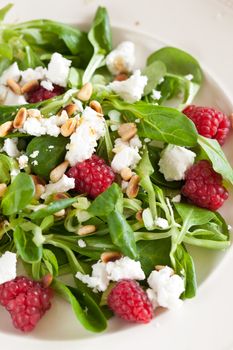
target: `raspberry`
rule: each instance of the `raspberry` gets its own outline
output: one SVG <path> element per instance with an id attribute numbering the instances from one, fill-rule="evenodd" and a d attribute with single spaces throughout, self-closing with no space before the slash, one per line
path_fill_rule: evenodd
<path id="1" fill-rule="evenodd" d="M 216 139 L 220 145 L 223 145 L 230 129 L 230 123 L 229 119 L 226 115 L 219 111 L 213 108 L 203 107 L 192 105 L 190 105 L 183 110 L 183 113 L 194 122 L 199 134 L 208 138 Z"/>
<path id="2" fill-rule="evenodd" d="M 214 171 L 214 170 L 209 162 L 205 160 L 202 160 L 195 164 L 187 170 L 185 177 L 186 182 L 182 188 L 182 194 L 185 196 L 198 206 L 206 208 L 212 210 L 216 210 L 222 206 L 224 202 L 228 197 L 228 192 L 222 184 L 222 176 Z"/>
<path id="3" fill-rule="evenodd" d="M 89 197 L 94 198 L 103 192 L 111 185 L 115 178 L 115 175 L 111 168 L 106 164 L 104 160 L 94 154 L 91 158 L 75 165 L 68 170 L 67 175 L 69 177 L 75 178 L 75 190 L 80 193 L 86 193 Z"/>
<path id="4" fill-rule="evenodd" d="M 153 316 L 153 308 L 151 303 L 149 300 L 147 295 L 137 282 L 133 280 L 126 280 L 126 279 L 118 282 L 114 288 L 111 291 L 108 297 L 108 303 L 109 307 L 113 310 L 115 314 L 128 321 L 140 323 L 146 323 L 150 322 Z"/>
<path id="5" fill-rule="evenodd" d="M 50 301 L 52 297 L 52 290 L 48 288 L 44 288 L 40 282 L 36 282 L 29 279 L 25 277 L 17 277 L 13 280 L 0 285 L 0 304 L 4 306 L 8 310 L 11 315 L 13 322 L 14 326 L 24 332 L 28 332 L 33 330 L 38 322 L 51 305 Z"/>
<path id="6" fill-rule="evenodd" d="M 41 86 L 40 86 L 34 90 L 28 93 L 27 94 L 27 101 L 30 103 L 35 103 L 43 101 L 54 97 L 62 94 L 63 92 L 64 94 L 64 88 L 60 86 L 56 85 L 54 85 L 54 89 L 51 91 L 46 90 L 46 89 Z"/>

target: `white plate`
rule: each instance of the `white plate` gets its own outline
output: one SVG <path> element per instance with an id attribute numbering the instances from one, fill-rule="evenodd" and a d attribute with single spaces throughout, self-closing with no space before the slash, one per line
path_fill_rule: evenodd
<path id="1" fill-rule="evenodd" d="M 152 323 L 146 326 L 133 326 L 118 320 L 110 321 L 108 332 L 98 335 L 88 333 L 79 326 L 68 305 L 60 299 L 56 299 L 52 309 L 40 322 L 36 330 L 28 336 L 21 335 L 13 329 L 7 313 L 0 308 L 0 341 L 2 347 L 24 349 L 32 348 L 36 350 L 42 347 L 52 349 L 63 349 L 66 345 L 71 350 L 80 347 L 87 349 L 95 348 L 97 350 L 107 348 L 114 350 L 120 347 L 124 349 L 130 346 L 136 350 L 149 345 L 161 350 L 169 349 L 190 350 L 198 349 L 225 350 L 232 349 L 233 345 L 232 323 L 233 298 L 233 282 L 231 268 L 233 261 L 233 248 L 224 254 L 197 249 L 192 249 L 192 254 L 195 258 L 200 286 L 196 298 L 185 302 L 184 306 L 177 312 L 166 312 L 156 317 Z M 229 7 L 233 2 L 221 0 L 221 4 L 214 1 L 163 0 L 163 2 L 145 0 L 141 1 L 131 0 L 126 2 L 122 0 L 114 1 L 68 0 L 59 2 L 54 0 L 46 1 L 33 1 L 33 7 L 31 0 L 17 0 L 14 11 L 9 18 L 21 20 L 44 17 L 72 23 L 86 22 L 90 20 L 99 4 L 107 6 L 114 26 L 114 41 L 118 42 L 124 39 L 130 39 L 136 43 L 138 54 L 138 64 L 142 65 L 149 53 L 166 43 L 186 49 L 197 57 L 205 70 L 205 83 L 198 97 L 198 102 L 218 107 L 228 113 L 233 112 L 233 107 L 228 97 L 229 91 L 233 89 L 233 79 L 229 78 L 233 49 L 228 45 L 233 28 L 232 20 L 233 13 Z M 225 218 L 233 227 L 232 198 L 222 209 Z M 233 153 L 230 146 L 232 137 L 224 148 L 233 165 Z"/>

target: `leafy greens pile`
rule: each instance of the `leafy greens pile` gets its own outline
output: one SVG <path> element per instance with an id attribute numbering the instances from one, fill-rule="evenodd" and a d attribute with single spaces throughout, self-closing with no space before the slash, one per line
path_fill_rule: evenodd
<path id="1" fill-rule="evenodd" d="M 8 184 L 7 190 L 1 200 L 0 253 L 7 251 L 17 252 L 28 274 L 38 281 L 49 272 L 53 277 L 52 287 L 69 302 L 77 318 L 84 327 L 90 331 L 99 332 L 104 330 L 111 313 L 103 302 L 101 293 L 94 293 L 75 277 L 73 286 L 63 283 L 61 276 L 65 274 L 90 273 L 92 265 L 99 260 L 102 253 L 108 251 L 118 251 L 133 259 L 139 260 L 145 273 L 149 275 L 156 265 L 168 265 L 185 278 L 185 289 L 182 298 L 193 298 L 196 293 L 196 280 L 194 262 L 185 245 L 191 245 L 212 249 L 225 249 L 230 245 L 228 227 L 220 214 L 185 203 L 174 203 L 170 200 L 179 193 L 181 182 L 167 182 L 158 170 L 161 148 L 157 146 L 157 141 L 191 148 L 200 159 L 208 159 L 212 164 L 214 169 L 223 176 L 226 184 L 233 184 L 233 172 L 222 150 L 216 141 L 199 136 L 193 123 L 179 111 L 186 105 L 191 102 L 202 82 L 202 73 L 198 62 L 188 54 L 176 48 L 166 47 L 151 54 L 142 73 L 149 78 L 141 101 L 131 104 L 125 102 L 105 88 L 111 77 L 105 66 L 106 55 L 112 50 L 111 30 L 106 8 L 98 8 L 89 32 L 85 33 L 74 27 L 49 20 L 37 20 L 9 25 L 2 22 L 11 4 L 0 10 L 1 29 L 0 48 L 0 75 L 12 62 L 17 62 L 21 70 L 46 65 L 55 50 L 72 61 L 68 85 L 72 89 L 60 96 L 26 107 L 39 109 L 45 118 L 55 114 L 71 102 L 74 95 L 83 84 L 91 80 L 94 88 L 93 97 L 101 103 L 109 127 L 111 123 L 107 118 L 108 112 L 113 109 L 121 112 L 125 122 L 132 122 L 139 118 L 138 134 L 141 139 L 148 138 L 153 141 L 143 147 L 142 158 L 135 171 L 140 176 L 140 190 L 137 197 L 132 199 L 126 197 L 117 183 L 113 183 L 108 189 L 91 202 L 83 195 L 70 195 L 60 200 L 50 198 L 41 209 L 34 211 L 34 207 L 41 205 L 41 200 L 35 200 L 35 186 L 29 172 L 21 171 L 17 176 L 13 175 L 18 168 L 18 162 L 1 152 L 0 157 L 0 183 Z M 5 137 L 19 137 L 19 147 L 30 155 L 34 150 L 39 150 L 38 165 L 31 164 L 31 173 L 42 176 L 47 181 L 51 171 L 64 160 L 67 139 L 61 136 L 56 138 L 48 135 L 33 138 L 29 135 L 18 132 Z M 136 219 L 135 214 L 149 207 L 154 220 L 159 217 L 165 218 L 170 226 L 166 229 L 155 227 L 146 227 L 145 223 Z M 104 138 L 100 140 L 97 153 L 107 161 L 111 161 L 113 144 L 117 134 L 109 129 Z M 0 124 L 13 119 L 20 107 L 16 106 L 0 106 Z M 98 229 L 92 234 L 81 237 L 86 246 L 81 248 L 78 244 L 77 232 L 84 223 L 88 225 L 95 225 Z M 151 95 L 153 88 L 161 92 L 161 98 L 154 104 Z M 58 218 L 53 215 L 63 209 L 67 209 L 65 217 Z M 54 146 L 53 150 L 49 153 L 44 152 L 48 144 Z M 185 77 L 192 73 L 192 82 Z"/>

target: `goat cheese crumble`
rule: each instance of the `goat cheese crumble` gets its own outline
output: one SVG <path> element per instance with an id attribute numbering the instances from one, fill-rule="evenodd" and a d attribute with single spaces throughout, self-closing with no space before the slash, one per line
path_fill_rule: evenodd
<path id="1" fill-rule="evenodd" d="M 115 140 L 114 148 L 113 150 L 115 154 L 113 159 L 111 163 L 111 166 L 114 172 L 119 173 L 121 172 L 121 170 L 127 167 L 134 169 L 138 163 L 140 161 L 141 157 L 139 153 L 139 149 L 143 146 L 140 140 L 136 134 L 129 142 L 124 142 L 119 138 Z"/>
<path id="2" fill-rule="evenodd" d="M 20 170 L 25 169 L 28 165 L 28 163 L 29 159 L 27 155 L 24 154 L 22 155 L 18 158 L 18 161 Z"/>
<path id="3" fill-rule="evenodd" d="M 147 294 L 152 303 L 153 307 L 161 306 L 173 310 L 178 308 L 182 305 L 183 301 L 180 299 L 180 295 L 184 292 L 185 288 L 184 285 L 184 281 L 178 274 L 173 274 L 173 270 L 170 267 L 166 266 L 159 271 L 155 271 L 157 270 L 152 271 L 147 280 L 149 285 L 151 289 L 147 289 Z"/>
<path id="4" fill-rule="evenodd" d="M 20 154 L 20 152 L 17 147 L 18 139 L 19 138 L 8 138 L 4 140 L 4 144 L 2 150 L 0 150 L 6 152 L 6 154 L 10 157 L 15 158 L 19 156 Z"/>
<path id="5" fill-rule="evenodd" d="M 99 261 L 92 266 L 92 275 L 85 275 L 77 271 L 76 277 L 84 283 L 95 292 L 102 292 L 106 290 L 111 280 L 116 282 L 122 279 L 128 279 L 143 280 L 145 279 L 145 275 L 142 269 L 139 261 L 135 261 L 127 257 L 122 257 L 122 258 L 113 262 L 108 262 L 106 263 Z"/>
<path id="6" fill-rule="evenodd" d="M 112 74 L 115 75 L 122 73 L 128 73 L 132 71 L 135 63 L 135 46 L 133 42 L 127 41 L 125 41 L 120 44 L 112 51 L 110 52 L 106 58 L 106 63 L 107 67 Z"/>
<path id="7" fill-rule="evenodd" d="M 0 79 L 0 84 L 6 85 L 8 79 L 12 79 L 17 82 L 20 78 L 21 73 L 20 72 L 17 62 L 15 62 L 11 65 L 5 70 L 3 72 Z"/>
<path id="8" fill-rule="evenodd" d="M 0 284 L 10 281 L 16 277 L 16 269 L 17 259 L 16 254 L 8 251 L 6 251 L 0 258 Z"/>
<path id="9" fill-rule="evenodd" d="M 58 182 L 54 183 L 50 183 L 45 186 L 45 191 L 41 196 L 42 199 L 46 199 L 49 195 L 56 193 L 63 193 L 68 191 L 74 188 L 75 186 L 75 179 L 73 178 L 68 177 L 64 174 L 60 180 Z"/>
<path id="10" fill-rule="evenodd" d="M 184 147 L 172 145 L 168 145 L 161 153 L 161 158 L 159 162 L 159 170 L 164 176 L 167 181 L 171 181 L 175 180 L 176 181 L 185 179 L 185 173 L 194 163 L 196 155 L 195 153 L 189 150 Z"/>
<path id="11" fill-rule="evenodd" d="M 60 54 L 58 53 L 54 53 L 51 57 L 46 74 L 47 79 L 51 81 L 53 83 L 63 87 L 66 87 L 69 74 L 69 70 L 71 63 L 71 61 L 65 58 Z"/>
<path id="12" fill-rule="evenodd" d="M 129 103 L 133 103 L 140 100 L 142 97 L 144 89 L 147 84 L 148 78 L 145 76 L 141 75 L 141 71 L 140 70 L 136 70 L 129 78 L 123 81 L 114 81 L 109 84 L 109 88 L 119 95 L 122 99 Z"/>
<path id="13" fill-rule="evenodd" d="M 101 116 L 99 116 L 96 111 L 87 106 L 83 112 L 82 117 L 78 121 L 78 126 L 75 132 L 71 135 L 70 139 L 70 143 L 66 146 L 67 150 L 65 159 L 68 160 L 71 166 L 75 165 L 77 162 L 81 162 L 85 160 L 90 158 L 95 151 L 97 146 L 97 142 L 105 133 L 105 119 Z"/>

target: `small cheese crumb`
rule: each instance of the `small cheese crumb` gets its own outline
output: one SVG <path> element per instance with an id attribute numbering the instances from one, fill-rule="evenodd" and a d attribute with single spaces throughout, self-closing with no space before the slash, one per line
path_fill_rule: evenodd
<path id="1" fill-rule="evenodd" d="M 23 71 L 21 71 L 21 77 L 22 77 L 21 81 L 21 85 L 23 85 L 33 80 L 42 80 L 45 78 L 46 70 L 46 69 L 41 66 L 39 66 L 34 69 L 30 68 L 29 68 Z"/>
<path id="2" fill-rule="evenodd" d="M 17 147 L 18 139 L 18 138 L 8 138 L 4 140 L 4 144 L 2 150 L 2 151 L 6 152 L 6 154 L 10 157 L 15 158 L 19 156 L 20 154 L 20 153 Z"/>
<path id="3" fill-rule="evenodd" d="M 0 258 L 0 284 L 13 280 L 16 276 L 16 269 L 17 259 L 16 254 L 8 251 L 6 251 Z"/>
<path id="4" fill-rule="evenodd" d="M 0 79 L 0 84 L 2 84 L 6 85 L 8 79 L 12 79 L 17 82 L 19 82 L 18 81 L 20 77 L 20 70 L 19 70 L 17 62 L 15 62 L 11 65 L 5 70 L 3 72 Z"/>
<path id="5" fill-rule="evenodd" d="M 14 93 L 11 89 L 8 89 L 6 97 L 4 101 L 4 105 L 14 105 L 12 106 L 19 105 L 23 105 L 28 103 L 23 95 L 18 95 Z"/>
<path id="6" fill-rule="evenodd" d="M 48 80 L 42 80 L 40 84 L 43 88 L 49 91 L 53 91 L 54 89 L 54 87 L 52 83 Z"/>
<path id="7" fill-rule="evenodd" d="M 169 145 L 161 152 L 161 158 L 159 162 L 159 170 L 164 176 L 167 181 L 174 181 L 183 180 L 185 176 L 185 172 L 193 165 L 196 154 L 193 152 L 183 147 L 173 145 Z"/>
<path id="8" fill-rule="evenodd" d="M 56 84 L 63 87 L 66 87 L 69 74 L 69 68 L 71 64 L 71 61 L 65 58 L 60 54 L 56 52 L 51 57 L 51 59 L 48 65 L 48 69 L 46 73 L 46 75 L 47 79 L 51 81 L 54 84 Z"/>
<path id="9" fill-rule="evenodd" d="M 30 163 L 34 166 L 37 166 L 38 165 L 38 161 L 36 160 L 34 160 Z"/>
<path id="10" fill-rule="evenodd" d="M 161 91 L 160 91 L 153 89 L 152 92 L 151 97 L 155 100 L 159 100 L 161 97 Z"/>
<path id="11" fill-rule="evenodd" d="M 155 220 L 155 225 L 162 229 L 165 229 L 169 228 L 169 224 L 167 220 L 163 218 L 159 217 Z"/>
<path id="12" fill-rule="evenodd" d="M 77 241 L 77 242 L 80 248 L 82 248 L 86 247 L 86 242 L 84 240 L 80 239 Z"/>
<path id="13" fill-rule="evenodd" d="M 41 196 L 42 199 L 46 199 L 49 195 L 56 193 L 63 193 L 68 191 L 74 188 L 75 186 L 75 179 L 73 178 L 68 177 L 64 174 L 60 180 L 58 182 L 54 183 L 49 183 L 49 184 L 45 186 L 45 191 Z"/>
<path id="14" fill-rule="evenodd" d="M 25 169 L 28 165 L 28 160 L 29 160 L 28 156 L 27 156 L 25 154 L 21 155 L 18 159 L 19 167 L 21 169 Z"/>
<path id="15" fill-rule="evenodd" d="M 30 156 L 28 157 L 35 158 L 39 155 L 39 151 L 37 150 L 34 151 L 34 152 L 29 155 Z"/>
<path id="16" fill-rule="evenodd" d="M 189 74 L 185 76 L 186 79 L 190 81 L 192 81 L 194 77 L 192 74 Z"/>
<path id="17" fill-rule="evenodd" d="M 147 83 L 148 79 L 146 76 L 141 75 L 141 71 L 140 70 L 136 70 L 129 78 L 123 81 L 116 81 L 112 82 L 109 84 L 109 88 L 115 92 L 117 94 L 124 100 L 129 103 L 133 103 L 140 100 L 142 97 L 144 89 Z"/>
<path id="18" fill-rule="evenodd" d="M 181 195 L 179 194 L 175 196 L 174 196 L 171 201 L 174 203 L 179 203 L 181 200 Z"/>
<path id="19" fill-rule="evenodd" d="M 111 166 L 114 172 L 119 173 L 120 173 L 123 168 L 129 167 L 132 169 L 134 169 L 138 163 L 140 161 L 141 157 L 139 154 L 139 150 L 142 146 L 140 139 L 136 136 L 129 141 L 131 142 L 124 142 L 119 138 L 115 140 L 115 143 L 113 151 L 116 153 L 111 163 Z"/>

